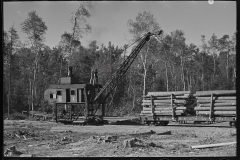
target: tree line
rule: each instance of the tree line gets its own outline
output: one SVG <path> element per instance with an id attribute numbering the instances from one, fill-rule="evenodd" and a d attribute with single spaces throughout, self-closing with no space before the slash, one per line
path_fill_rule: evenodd
<path id="1" fill-rule="evenodd" d="M 44 99 L 44 92 L 50 84 L 58 84 L 60 77 L 67 76 L 67 70 L 68 66 L 73 66 L 73 75 L 79 79 L 80 83 L 89 83 L 92 69 L 98 69 L 99 76 L 99 83 L 104 85 L 111 76 L 125 59 L 130 54 L 131 50 L 125 50 L 127 45 L 121 46 L 117 46 L 109 42 L 108 45 L 97 45 L 97 41 L 93 40 L 88 47 L 81 46 L 81 40 L 83 33 L 91 31 L 92 26 L 86 22 L 90 15 L 88 11 L 92 6 L 88 4 L 82 4 L 71 18 L 72 27 L 72 32 L 64 32 L 57 46 L 51 48 L 44 43 L 47 26 L 41 17 L 34 11 L 29 12 L 28 16 L 25 21 L 21 23 L 21 28 L 28 38 L 28 42 L 24 43 L 20 41 L 16 30 L 13 25 L 8 31 L 4 31 L 3 42 L 3 95 L 4 113 L 10 113 L 32 110 L 46 110 Z M 142 96 L 147 94 L 150 91 L 185 91 L 193 89 L 198 90 L 226 90 L 235 89 L 236 81 L 236 32 L 233 36 L 225 35 L 218 38 L 214 33 L 208 41 L 203 34 L 200 38 L 202 42 L 199 47 L 192 43 L 188 45 L 185 41 L 185 36 L 183 30 L 176 30 L 167 34 L 165 33 L 159 37 L 152 37 L 144 46 L 116 89 L 111 106 L 108 111 L 110 114 L 121 115 L 140 113 Z M 136 40 L 144 34 L 148 32 L 158 31 L 162 28 L 151 13 L 146 11 L 138 13 L 136 19 L 128 21 L 129 33 L 133 37 L 132 41 Z"/>

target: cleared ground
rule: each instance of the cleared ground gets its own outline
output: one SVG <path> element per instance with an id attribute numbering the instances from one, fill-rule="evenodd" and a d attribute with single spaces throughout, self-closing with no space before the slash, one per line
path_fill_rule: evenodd
<path id="1" fill-rule="evenodd" d="M 19 151 L 19 155 L 17 154 L 11 155 L 14 156 L 20 156 L 22 154 L 31 155 L 35 157 L 112 157 L 177 157 L 181 156 L 186 157 L 199 157 L 204 156 L 217 157 L 236 156 L 236 144 L 226 146 L 201 149 L 191 149 L 190 146 L 209 144 L 213 144 L 225 142 L 236 142 L 236 128 L 229 127 L 229 123 L 201 124 L 196 125 L 192 124 L 183 124 L 171 123 L 167 126 L 154 126 L 132 125 L 114 125 L 92 126 L 82 126 L 64 125 L 60 123 L 41 121 L 9 120 L 4 120 L 4 151 L 5 151 L 12 146 L 15 146 L 17 151 Z M 124 147 L 123 142 L 128 139 L 132 139 L 135 138 L 135 145 L 132 147 Z M 105 136 L 115 137 L 116 139 L 109 141 L 104 141 L 95 137 L 100 137 Z M 171 134 L 167 135 L 157 135 L 162 132 L 170 131 Z M 152 131 L 157 132 L 154 134 L 137 134 Z"/>

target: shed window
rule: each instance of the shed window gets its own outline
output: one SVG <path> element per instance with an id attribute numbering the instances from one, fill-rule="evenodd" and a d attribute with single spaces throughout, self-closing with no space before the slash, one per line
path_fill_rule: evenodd
<path id="1" fill-rule="evenodd" d="M 57 95 L 61 95 L 61 91 L 57 91 Z"/>
<path id="2" fill-rule="evenodd" d="M 71 90 L 71 95 L 75 95 L 75 90 Z"/>
<path id="3" fill-rule="evenodd" d="M 53 98 L 53 94 L 50 94 L 50 98 Z"/>

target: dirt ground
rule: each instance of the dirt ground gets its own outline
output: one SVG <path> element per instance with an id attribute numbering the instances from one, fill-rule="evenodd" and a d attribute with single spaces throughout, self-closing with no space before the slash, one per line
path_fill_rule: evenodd
<path id="1" fill-rule="evenodd" d="M 225 142 L 236 142 L 236 128 L 230 127 L 228 123 L 202 124 L 195 125 L 193 124 L 185 124 L 169 123 L 168 126 L 155 126 L 133 125 L 114 125 L 92 126 L 84 126 L 66 125 L 59 123 L 43 121 L 11 120 L 4 120 L 4 152 L 12 146 L 15 146 L 17 152 L 10 156 L 28 156 L 30 155 L 34 157 L 200 157 L 204 156 L 215 157 L 226 157 L 236 156 L 236 144 L 225 146 L 201 149 L 191 149 L 192 146 L 207 144 L 213 144 Z M 134 139 L 134 145 L 127 147 L 123 145 L 124 140 Z M 167 131 L 170 131 L 168 135 L 158 135 L 158 133 L 162 133 Z M 156 132 L 153 134 L 138 134 L 152 131 Z M 107 136 L 107 140 L 104 140 L 103 136 Z"/>

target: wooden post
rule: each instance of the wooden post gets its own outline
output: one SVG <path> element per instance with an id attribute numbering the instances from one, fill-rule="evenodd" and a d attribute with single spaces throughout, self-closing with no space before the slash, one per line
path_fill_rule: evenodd
<path id="1" fill-rule="evenodd" d="M 102 106 L 102 117 L 106 116 L 105 115 L 105 103 L 103 101 Z"/>
<path id="2" fill-rule="evenodd" d="M 69 117 L 71 121 L 72 119 L 72 105 L 71 103 L 69 107 L 70 107 L 69 111 L 70 109 L 69 113 Z"/>
<path id="3" fill-rule="evenodd" d="M 213 107 L 213 93 L 211 93 L 211 98 L 210 109 L 210 113 L 209 117 L 210 121 L 212 121 Z"/>
<path id="4" fill-rule="evenodd" d="M 175 111 L 173 103 L 173 96 L 175 95 L 171 94 L 171 101 L 172 115 L 172 119 L 175 120 Z"/>
<path id="5" fill-rule="evenodd" d="M 152 114 L 154 114 L 154 109 L 155 111 L 154 106 L 154 99 L 152 95 L 151 96 L 151 102 Z"/>
<path id="6" fill-rule="evenodd" d="M 56 102 L 54 103 L 55 113 L 56 123 L 58 123 L 58 120 L 57 113 L 58 115 L 57 110 L 57 103 Z"/>
<path id="7" fill-rule="evenodd" d="M 85 116 L 86 118 L 89 114 L 88 108 L 88 104 L 87 91 L 85 86 L 84 91 L 85 105 Z"/>

